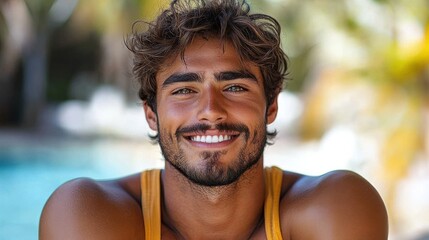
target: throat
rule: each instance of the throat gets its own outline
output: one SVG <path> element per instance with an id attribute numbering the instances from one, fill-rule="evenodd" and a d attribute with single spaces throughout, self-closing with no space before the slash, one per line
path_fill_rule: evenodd
<path id="1" fill-rule="evenodd" d="M 218 209 L 227 209 L 230 205 L 235 199 L 240 184 L 238 182 L 234 182 L 228 185 L 211 187 L 203 186 L 192 184 L 191 187 L 193 194 L 198 200 L 201 205 L 205 205 L 205 208 L 214 209 L 214 211 L 218 211 Z"/>
<path id="2" fill-rule="evenodd" d="M 239 181 L 230 185 L 214 187 L 206 187 L 193 184 L 188 181 L 182 181 L 165 176 L 163 180 L 162 214 L 163 232 L 166 232 L 164 236 L 174 236 L 172 239 L 250 239 L 263 225 L 263 219 L 264 197 L 263 172 L 261 168 L 261 171 L 250 171 L 252 177 L 244 181 Z"/>

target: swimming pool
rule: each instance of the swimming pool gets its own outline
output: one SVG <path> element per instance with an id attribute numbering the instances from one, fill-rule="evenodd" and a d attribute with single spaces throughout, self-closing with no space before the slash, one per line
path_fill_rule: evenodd
<path id="1" fill-rule="evenodd" d="M 61 184 L 71 179 L 84 176 L 99 179 L 114 178 L 140 171 L 147 168 L 162 167 L 162 162 L 156 147 L 151 145 L 147 142 L 108 140 L 71 140 L 52 139 L 46 140 L 32 139 L 31 141 L 15 143 L 0 141 L 0 239 L 18 239 L 23 240 L 38 239 L 38 221 L 44 204 L 52 192 Z M 150 161 L 147 159 L 156 159 Z"/>

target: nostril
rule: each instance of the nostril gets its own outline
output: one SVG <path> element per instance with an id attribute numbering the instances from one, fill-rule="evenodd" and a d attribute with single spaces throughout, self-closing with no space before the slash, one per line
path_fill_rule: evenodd
<path id="1" fill-rule="evenodd" d="M 226 112 L 221 109 L 215 108 L 207 108 L 200 112 L 198 118 L 201 120 L 206 120 L 212 122 L 216 122 L 221 121 L 226 119 Z"/>

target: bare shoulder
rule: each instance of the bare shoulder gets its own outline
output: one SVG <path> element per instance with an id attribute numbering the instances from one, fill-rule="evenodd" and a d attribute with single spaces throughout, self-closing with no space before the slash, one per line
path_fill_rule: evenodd
<path id="1" fill-rule="evenodd" d="M 56 239 L 143 239 L 144 232 L 143 225 L 143 221 L 139 204 L 130 192 L 121 184 L 121 180 L 109 181 L 97 181 L 86 178 L 78 178 L 70 181 L 62 185 L 51 195 L 44 208 L 40 219 L 39 234 L 39 239 L 43 240 Z"/>
<path id="2" fill-rule="evenodd" d="M 351 171 L 339 170 L 319 176 L 305 176 L 295 177 L 295 181 L 286 189 L 282 198 L 280 207 L 282 230 L 292 239 L 328 239 L 332 240 L 339 239 L 366 239 L 383 240 L 387 239 L 388 231 L 388 222 L 386 208 L 380 196 L 376 190 L 369 182 L 359 175 Z M 286 182 L 289 177 L 289 173 L 285 173 Z"/>

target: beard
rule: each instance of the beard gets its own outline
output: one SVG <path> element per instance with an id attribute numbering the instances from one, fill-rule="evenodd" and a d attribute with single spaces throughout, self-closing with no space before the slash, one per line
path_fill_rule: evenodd
<path id="1" fill-rule="evenodd" d="M 171 164 L 174 168 L 189 180 L 197 185 L 211 187 L 223 186 L 231 184 L 237 181 L 246 171 L 250 169 L 261 159 L 267 139 L 266 128 L 265 123 L 261 123 L 255 130 L 251 137 L 248 127 L 243 124 L 219 124 L 214 127 L 220 131 L 235 131 L 240 132 L 240 137 L 244 137 L 244 144 L 233 159 L 224 163 L 219 160 L 231 150 L 217 151 L 201 151 L 198 155 L 199 158 L 194 165 L 190 163 L 190 159 L 187 159 L 184 151 L 180 146 L 180 142 L 184 140 L 182 136 L 183 133 L 196 131 L 203 132 L 211 128 L 211 126 L 203 124 L 199 124 L 178 129 L 175 134 L 169 134 L 165 132 L 160 132 L 159 141 L 162 153 L 166 161 Z"/>

